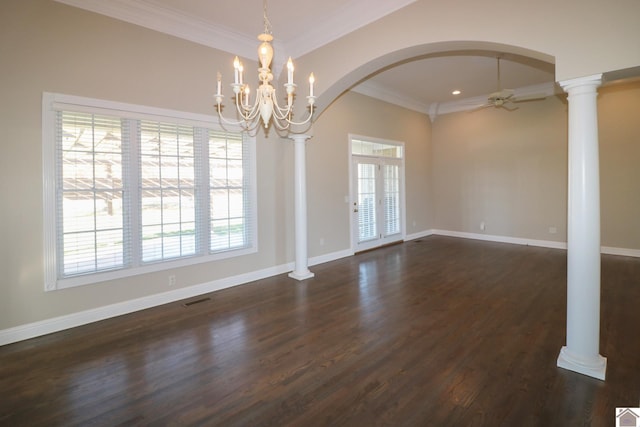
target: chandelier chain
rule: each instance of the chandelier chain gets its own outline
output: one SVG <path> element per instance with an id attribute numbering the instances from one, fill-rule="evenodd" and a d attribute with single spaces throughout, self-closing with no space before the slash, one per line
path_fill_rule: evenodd
<path id="1" fill-rule="evenodd" d="M 267 0 L 263 0 L 263 8 L 264 28 L 264 34 L 272 34 L 272 30 L 271 29 L 272 27 L 267 14 Z"/>

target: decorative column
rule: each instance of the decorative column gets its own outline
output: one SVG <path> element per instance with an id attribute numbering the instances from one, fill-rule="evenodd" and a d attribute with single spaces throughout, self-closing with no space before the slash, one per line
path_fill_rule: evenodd
<path id="1" fill-rule="evenodd" d="M 568 95 L 569 106 L 568 129 L 568 172 L 567 267 L 567 317 L 566 346 L 562 347 L 557 362 L 557 366 L 602 380 L 605 379 L 606 359 L 599 354 L 600 314 L 600 282 L 601 278 L 600 235 L 599 155 L 598 146 L 597 103 L 597 89 L 601 83 L 601 74 L 592 76 L 559 82 Z"/>
<path id="2" fill-rule="evenodd" d="M 295 206 L 294 210 L 295 220 L 295 268 L 293 272 L 289 273 L 289 277 L 293 278 L 297 280 L 303 280 L 315 276 L 308 268 L 307 241 L 307 212 L 306 189 L 306 142 L 311 136 L 301 134 L 297 134 L 290 137 L 294 142 L 295 152 L 295 160 L 294 192 Z"/>

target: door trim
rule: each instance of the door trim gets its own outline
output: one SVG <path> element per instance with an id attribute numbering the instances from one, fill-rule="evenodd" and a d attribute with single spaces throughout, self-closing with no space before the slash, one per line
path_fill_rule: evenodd
<path id="1" fill-rule="evenodd" d="M 406 234 L 406 194 L 405 181 L 406 177 L 405 170 L 405 142 L 363 136 L 349 133 L 348 137 L 349 195 L 346 199 L 348 203 L 347 210 L 349 217 L 349 229 L 350 233 L 349 237 L 351 249 L 353 253 L 361 252 L 404 241 Z M 391 236 L 370 241 L 363 245 L 359 244 L 357 240 L 356 233 L 358 226 L 357 217 L 353 214 L 354 202 L 357 206 L 357 189 L 354 184 L 355 163 L 357 158 L 374 160 L 381 166 L 385 164 L 385 159 L 389 163 L 399 164 L 400 186 L 400 232 Z M 375 143 L 380 143 L 402 147 L 402 157 L 390 157 L 370 155 L 353 154 L 353 148 L 352 143 L 353 139 Z"/>

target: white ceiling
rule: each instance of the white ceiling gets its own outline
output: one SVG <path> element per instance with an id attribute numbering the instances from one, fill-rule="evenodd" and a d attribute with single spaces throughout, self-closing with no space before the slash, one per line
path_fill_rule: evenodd
<path id="1" fill-rule="evenodd" d="M 246 57 L 253 57 L 258 44 L 256 36 L 263 31 L 263 0 L 55 0 L 63 3 L 89 10 Z M 455 104 L 480 104 L 487 95 L 497 89 L 496 52 L 459 52 L 444 56 L 420 58 L 380 72 L 361 83 L 353 90 L 424 112 L 433 113 L 435 107 L 451 106 Z M 412 3 L 417 0 L 269 0 L 267 6 L 269 19 L 275 40 L 276 60 L 282 61 L 287 56 L 298 57 Z M 554 66 L 527 58 L 505 55 L 501 61 L 501 88 L 525 88 L 523 93 L 554 93 Z M 457 96 L 450 94 L 455 88 L 463 92 Z"/>

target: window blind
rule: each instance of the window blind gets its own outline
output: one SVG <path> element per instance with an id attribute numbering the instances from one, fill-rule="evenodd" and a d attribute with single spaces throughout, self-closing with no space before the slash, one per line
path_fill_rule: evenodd
<path id="1" fill-rule="evenodd" d="M 396 234 L 401 232 L 400 225 L 400 187 L 399 166 L 397 165 L 383 164 L 383 171 L 384 194 L 383 199 L 384 223 L 384 232 L 385 236 Z"/>
<path id="2" fill-rule="evenodd" d="M 124 234 L 125 215 L 127 211 L 123 203 L 123 145 L 126 149 L 127 124 L 117 117 L 84 113 L 60 111 L 57 115 L 56 135 L 58 159 L 58 184 L 57 227 L 59 258 L 59 277 L 122 268 L 126 263 L 124 255 L 128 241 Z"/>
<path id="3" fill-rule="evenodd" d="M 197 253 L 196 236 L 196 187 L 195 183 L 196 169 L 194 128 L 170 123 L 143 121 L 140 125 L 140 185 L 142 256 L 142 262 L 155 261 L 193 255 Z"/>
<path id="4" fill-rule="evenodd" d="M 248 243 L 248 236 L 252 235 L 251 200 L 250 177 L 249 172 L 243 166 L 244 159 L 251 155 L 243 142 L 241 136 L 228 133 L 209 131 L 208 136 L 209 170 L 210 174 L 209 191 L 211 211 L 210 220 L 210 248 L 211 252 L 245 247 Z"/>
<path id="5" fill-rule="evenodd" d="M 127 104 L 102 103 L 98 100 L 81 98 L 46 93 L 43 99 L 43 169 L 45 196 L 45 289 L 50 290 L 239 255 L 256 251 L 255 139 L 241 132 L 219 130 L 207 125 L 204 117 L 154 108 L 147 113 L 144 106 L 131 106 L 131 114 L 127 113 Z M 107 108 L 112 104 L 118 106 L 114 111 Z"/>

